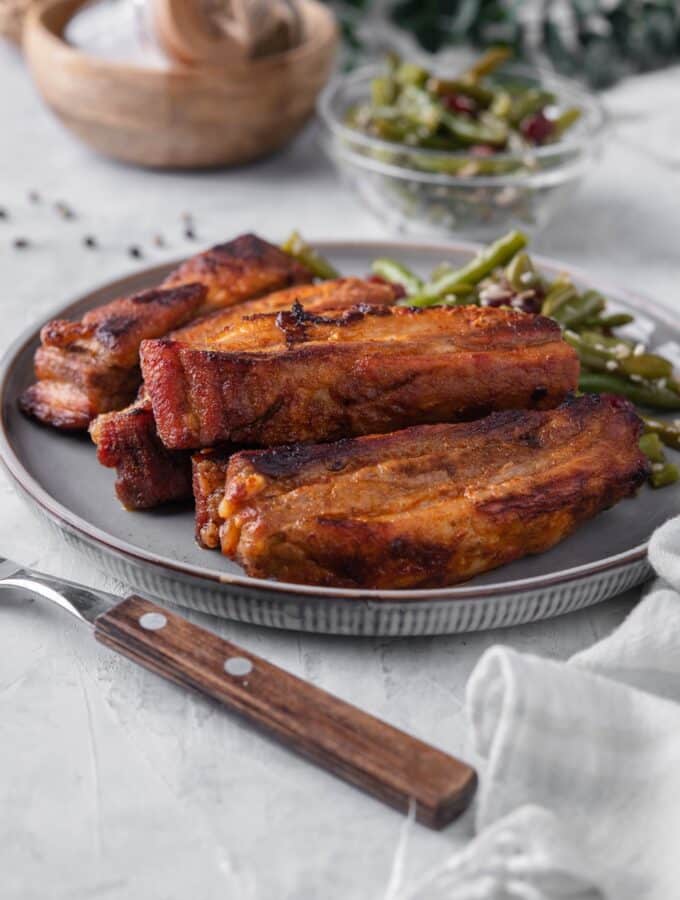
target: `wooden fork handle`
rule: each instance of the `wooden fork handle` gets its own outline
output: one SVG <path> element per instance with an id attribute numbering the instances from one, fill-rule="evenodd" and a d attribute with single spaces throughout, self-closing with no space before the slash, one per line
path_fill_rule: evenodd
<path id="1" fill-rule="evenodd" d="M 476 774 L 473 768 L 248 652 L 142 598 L 132 596 L 95 619 L 95 636 L 100 642 L 156 673 L 211 697 L 304 756 L 397 809 L 406 811 L 414 800 L 417 820 L 432 828 L 443 828 L 467 807 L 476 789 Z"/>

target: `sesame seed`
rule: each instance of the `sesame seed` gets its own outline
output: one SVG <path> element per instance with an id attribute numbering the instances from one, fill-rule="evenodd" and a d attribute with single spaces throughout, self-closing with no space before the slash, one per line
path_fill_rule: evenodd
<path id="1" fill-rule="evenodd" d="M 13 242 L 14 248 L 20 250 L 28 248 L 30 242 L 25 238 L 16 238 Z"/>
<path id="2" fill-rule="evenodd" d="M 645 353 L 645 345 L 641 343 L 637 343 L 632 351 L 634 356 L 639 356 Z"/>
<path id="3" fill-rule="evenodd" d="M 88 235 L 83 238 L 83 243 L 85 247 L 92 249 L 98 246 L 96 238 L 90 235 Z"/>
<path id="4" fill-rule="evenodd" d="M 141 258 L 143 254 L 142 253 L 141 248 L 135 245 L 131 245 L 128 250 L 129 255 L 134 258 Z"/>
<path id="5" fill-rule="evenodd" d="M 153 240 L 153 244 L 157 247 L 161 248 L 165 246 L 165 241 L 162 235 L 159 234 L 154 236 Z"/>
<path id="6" fill-rule="evenodd" d="M 618 367 L 617 362 L 613 360 L 608 360 L 605 365 L 606 365 L 607 370 L 611 371 L 615 371 Z"/>
<path id="7" fill-rule="evenodd" d="M 32 190 L 28 192 L 28 199 L 29 203 L 33 204 L 37 204 L 41 202 L 41 197 L 38 191 Z"/>
<path id="8" fill-rule="evenodd" d="M 637 374 L 630 374 L 629 377 L 631 381 L 638 383 L 642 383 L 645 379 L 643 377 Z"/>
<path id="9" fill-rule="evenodd" d="M 195 231 L 191 227 L 187 227 L 184 232 L 184 235 L 186 239 L 190 240 L 194 240 L 196 237 Z"/>

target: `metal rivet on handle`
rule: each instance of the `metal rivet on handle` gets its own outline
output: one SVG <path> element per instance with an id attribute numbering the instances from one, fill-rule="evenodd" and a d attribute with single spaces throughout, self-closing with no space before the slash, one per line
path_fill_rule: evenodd
<path id="1" fill-rule="evenodd" d="M 147 630 L 154 631 L 164 628 L 167 624 L 167 617 L 161 613 L 153 612 L 149 612 L 142 615 L 139 620 L 141 627 Z"/>
<path id="2" fill-rule="evenodd" d="M 243 657 L 231 657 L 226 660 L 224 664 L 224 668 L 227 674 L 234 676 L 241 677 L 248 675 L 253 670 L 253 665 L 251 661 Z"/>

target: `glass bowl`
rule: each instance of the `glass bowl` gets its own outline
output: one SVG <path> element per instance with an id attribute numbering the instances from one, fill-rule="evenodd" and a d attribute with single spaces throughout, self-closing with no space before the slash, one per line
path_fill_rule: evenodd
<path id="1" fill-rule="evenodd" d="M 366 66 L 335 78 L 320 95 L 318 103 L 323 148 L 369 208 L 396 230 L 426 233 L 457 233 L 484 240 L 514 226 L 530 230 L 544 226 L 599 157 L 605 116 L 599 101 L 578 84 L 546 71 L 511 63 L 494 73 L 494 83 L 513 82 L 550 91 L 557 97 L 557 110 L 577 105 L 582 111 L 581 117 L 559 142 L 535 147 L 519 152 L 502 152 L 483 158 L 466 151 L 436 151 L 385 141 L 363 133 L 345 124 L 347 110 L 369 99 L 371 80 L 384 71 L 381 65 Z"/>

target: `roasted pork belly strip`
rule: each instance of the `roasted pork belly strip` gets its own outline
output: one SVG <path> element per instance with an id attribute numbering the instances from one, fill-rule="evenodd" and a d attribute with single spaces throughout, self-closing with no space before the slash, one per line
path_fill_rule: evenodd
<path id="1" fill-rule="evenodd" d="M 141 351 L 142 367 L 160 438 L 169 449 L 205 448 L 226 442 L 257 446 L 271 446 L 290 442 L 334 440 L 341 437 L 384 432 L 408 425 L 467 419 L 505 408 L 549 408 L 559 403 L 578 381 L 578 361 L 575 353 L 562 339 L 559 326 L 551 320 L 508 310 L 472 307 L 415 309 L 391 307 L 355 307 L 339 315 L 312 315 L 297 305 L 287 312 L 247 317 L 197 348 L 177 340 L 144 341 Z"/>
<path id="2" fill-rule="evenodd" d="M 193 492 L 195 503 L 195 536 L 198 543 L 206 549 L 217 549 L 220 545 L 220 527 L 223 522 L 218 511 L 225 497 L 225 483 L 227 468 L 231 454 L 225 451 L 207 449 L 200 451 L 192 456 L 192 470 Z"/>
<path id="3" fill-rule="evenodd" d="M 231 242 L 218 246 L 187 261 L 158 288 L 114 300 L 89 312 L 78 322 L 54 319 L 41 330 L 41 345 L 35 353 L 35 371 L 37 382 L 26 390 L 21 399 L 21 407 L 28 414 L 47 424 L 63 429 L 83 431 L 97 414 L 124 407 L 133 399 L 140 383 L 139 348 L 141 340 L 165 335 L 185 323 L 216 308 L 230 306 L 272 290 L 313 280 L 311 274 L 285 253 L 253 235 L 244 235 Z"/>
<path id="4" fill-rule="evenodd" d="M 504 411 L 472 423 L 415 427 L 383 436 L 373 436 L 323 445 L 299 445 L 233 454 L 226 468 L 226 494 L 217 519 L 200 523 L 208 544 L 218 528 L 223 552 L 240 563 L 249 575 L 291 582 L 382 589 L 448 586 L 522 557 L 547 550 L 570 534 L 579 524 L 634 493 L 646 476 L 649 464 L 637 445 L 642 426 L 631 405 L 619 398 L 591 395 L 569 400 L 550 411 Z M 214 510 L 214 488 L 207 511 Z M 218 483 L 218 473 L 212 472 L 212 484 Z"/>
<path id="5" fill-rule="evenodd" d="M 125 507 L 131 509 L 151 508 L 165 502 L 191 498 L 191 474 L 189 458 L 187 452 L 167 450 L 158 436 L 150 402 L 145 393 L 143 398 L 125 409 L 100 415 L 90 426 L 91 435 L 97 446 L 98 459 L 103 465 L 117 469 L 116 492 Z M 397 299 L 398 292 L 392 285 L 376 283 L 356 278 L 344 278 L 312 285 L 299 285 L 210 314 L 176 331 L 171 337 L 186 343 L 205 342 L 213 334 L 220 333 L 243 316 L 286 309 L 295 301 L 303 304 L 307 311 L 320 311 L 350 307 L 359 302 L 366 304 L 391 304 Z"/>
<path id="6" fill-rule="evenodd" d="M 115 488 L 118 499 L 126 509 L 146 509 L 155 507 L 163 503 L 188 499 L 191 495 L 191 466 L 189 452 L 167 450 L 158 438 L 150 402 L 143 392 L 141 398 L 126 409 L 98 416 L 90 427 L 91 436 L 97 447 L 97 456 L 100 463 L 117 470 Z"/>

